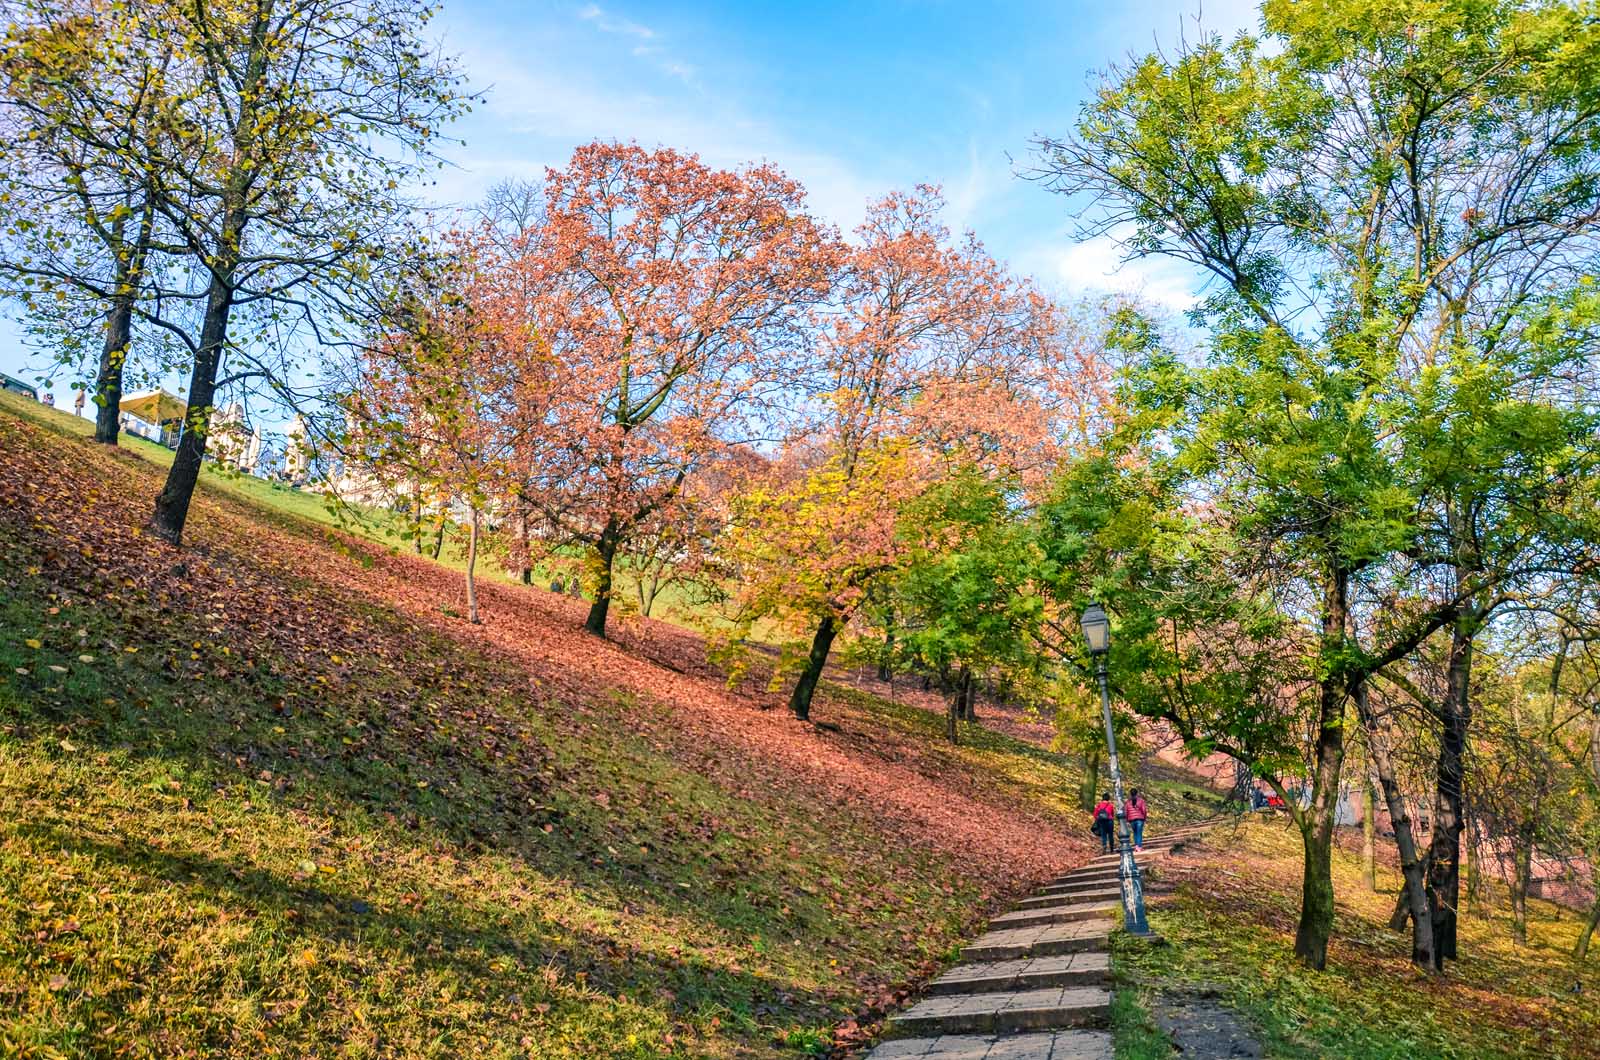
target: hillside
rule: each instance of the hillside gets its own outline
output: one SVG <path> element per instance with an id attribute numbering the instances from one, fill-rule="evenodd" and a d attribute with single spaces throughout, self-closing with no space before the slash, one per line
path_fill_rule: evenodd
<path id="1" fill-rule="evenodd" d="M 352 1056 L 771 1056 L 848 1044 L 901 990 L 933 971 L 963 934 L 1018 893 L 1088 855 L 1070 765 L 1033 745 L 981 731 L 959 749 L 944 743 L 931 713 L 833 685 L 815 712 L 837 729 L 797 724 L 756 679 L 730 691 L 689 632 L 632 618 L 606 643 L 580 634 L 581 602 L 485 579 L 482 627 L 455 617 L 460 578 L 449 569 L 329 527 L 273 501 L 284 490 L 208 476 L 179 553 L 142 531 L 160 475 L 140 451 L 96 448 L 70 418 L 5 397 L 0 414 L 0 826 L 0 1051 L 12 1055 L 326 1055 L 331 1042 Z"/>
<path id="2" fill-rule="evenodd" d="M 1362 878 L 1357 830 L 1335 854 L 1336 929 L 1326 972 L 1312 972 L 1294 958 L 1292 947 L 1300 894 L 1300 838 L 1286 817 L 1265 816 L 1218 828 L 1167 861 L 1148 895 L 1152 920 L 1172 945 L 1145 947 L 1124 942 L 1116 948 L 1123 986 L 1117 1007 L 1120 1060 L 1154 1060 L 1174 1055 L 1164 1033 L 1177 1023 L 1189 1055 L 1252 1055 L 1309 1060 L 1332 1057 L 1396 1060 L 1421 1058 L 1600 1057 L 1600 1006 L 1595 1005 L 1593 961 L 1575 966 L 1569 954 L 1582 922 L 1572 911 L 1544 902 L 1530 902 L 1528 946 L 1513 944 L 1503 892 L 1469 909 L 1461 922 L 1461 956 L 1442 977 L 1423 974 L 1409 963 L 1409 935 L 1392 931 L 1385 925 L 1401 883 L 1391 844 L 1381 850 L 1377 893 L 1369 890 Z M 1228 1053 L 1216 1029 L 1235 1026 L 1262 1051 Z"/>

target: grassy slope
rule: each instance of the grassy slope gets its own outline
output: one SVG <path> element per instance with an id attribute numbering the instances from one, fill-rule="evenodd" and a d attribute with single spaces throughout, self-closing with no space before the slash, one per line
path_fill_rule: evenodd
<path id="1" fill-rule="evenodd" d="M 1156 948 L 1120 944 L 1116 958 L 1124 987 L 1118 999 L 1119 1058 L 1141 1060 L 1170 1055 L 1143 1023 L 1140 1002 L 1158 987 L 1207 985 L 1257 1028 L 1269 1057 L 1340 1058 L 1600 1057 L 1600 1009 L 1589 996 L 1568 993 L 1575 980 L 1594 990 L 1594 961 L 1575 969 L 1569 955 L 1579 924 L 1573 913 L 1542 902 L 1530 902 L 1530 946 L 1513 946 L 1506 911 L 1465 917 L 1459 944 L 1463 956 L 1443 977 L 1429 978 L 1410 969 L 1409 940 L 1385 927 L 1401 879 L 1393 867 L 1380 869 L 1380 893 L 1366 890 L 1357 857 L 1344 849 L 1335 853 L 1337 921 L 1328 970 L 1321 974 L 1306 970 L 1292 958 L 1300 863 L 1300 840 L 1287 821 L 1259 821 L 1213 833 L 1199 851 L 1179 858 L 1165 871 L 1152 898 L 1152 919 L 1173 946 Z"/>
<path id="2" fill-rule="evenodd" d="M 259 482 L 206 475 L 183 554 L 154 543 L 140 528 L 161 478 L 141 446 L 110 454 L 81 439 L 83 423 L 0 398 L 0 749 L 0 1055 L 791 1056 L 849 1034 L 945 957 L 990 909 L 1084 854 L 1070 766 L 1030 745 L 984 733 L 960 749 L 941 744 L 938 717 L 832 688 L 818 707 L 841 731 L 802 729 L 756 692 L 727 693 L 681 634 L 638 621 L 618 629 L 629 650 L 570 636 L 579 605 L 512 586 L 489 587 L 487 626 L 475 629 L 440 612 L 455 576 L 328 530 L 318 501 Z"/>

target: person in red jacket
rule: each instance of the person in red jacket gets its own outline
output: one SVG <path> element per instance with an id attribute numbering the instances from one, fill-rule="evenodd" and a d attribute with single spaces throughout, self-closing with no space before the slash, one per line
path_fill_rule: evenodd
<path id="1" fill-rule="evenodd" d="M 1094 807 L 1092 831 L 1101 839 L 1102 851 L 1108 853 L 1112 851 L 1115 826 L 1115 808 L 1108 791 L 1101 795 L 1101 801 Z"/>
<path id="2" fill-rule="evenodd" d="M 1133 840 L 1135 850 L 1142 851 L 1142 838 L 1148 814 L 1146 802 L 1140 793 L 1139 789 L 1132 789 L 1128 803 L 1126 815 L 1132 830 Z"/>

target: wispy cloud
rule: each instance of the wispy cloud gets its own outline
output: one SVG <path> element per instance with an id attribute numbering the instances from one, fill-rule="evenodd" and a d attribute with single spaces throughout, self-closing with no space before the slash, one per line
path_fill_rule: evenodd
<path id="1" fill-rule="evenodd" d="M 469 144 L 456 169 L 440 174 L 436 197 L 455 204 L 473 203 L 493 182 L 513 176 L 542 178 L 544 166 L 562 166 L 575 145 L 599 138 L 637 141 L 646 146 L 665 145 L 699 154 L 709 163 L 725 167 L 772 160 L 806 187 L 813 211 L 845 229 L 861 220 L 868 198 L 887 189 L 868 179 L 857 165 L 837 155 L 794 140 L 767 117 L 750 112 L 738 100 L 686 84 L 694 69 L 688 62 L 675 71 L 656 61 L 642 62 L 629 51 L 571 40 L 547 50 L 554 58 L 535 63 L 491 33 L 470 26 L 454 43 L 465 64 L 488 90 L 485 106 L 472 118 L 473 128 L 460 130 Z"/>
<path id="2" fill-rule="evenodd" d="M 633 39 L 638 42 L 629 49 L 631 56 L 648 61 L 657 71 L 688 84 L 697 72 L 693 65 L 669 53 L 657 32 L 653 27 L 610 13 L 598 5 L 590 3 L 577 11 L 577 18 L 603 34 Z"/>
<path id="3" fill-rule="evenodd" d="M 645 39 L 653 39 L 656 35 L 652 28 L 624 18 L 613 17 L 597 4 L 589 4 L 578 11 L 578 18 L 590 23 L 603 32 Z"/>

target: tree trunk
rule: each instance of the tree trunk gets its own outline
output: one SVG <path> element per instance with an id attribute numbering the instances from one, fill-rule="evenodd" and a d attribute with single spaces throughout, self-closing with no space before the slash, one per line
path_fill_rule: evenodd
<path id="1" fill-rule="evenodd" d="M 124 364 L 130 340 L 133 301 L 132 296 L 115 300 L 108 314 L 106 330 L 98 367 L 95 388 L 96 415 L 95 440 L 100 443 L 115 446 L 118 440 L 120 407 Z"/>
<path id="2" fill-rule="evenodd" d="M 422 532 L 423 504 L 421 499 L 420 484 L 413 487 L 410 512 L 411 516 L 411 524 L 410 528 L 415 554 L 419 556 L 423 554 Z"/>
<path id="3" fill-rule="evenodd" d="M 438 560 L 442 552 L 447 521 L 447 516 L 442 512 L 436 519 L 433 545 L 431 549 L 431 556 L 434 560 Z"/>
<path id="4" fill-rule="evenodd" d="M 530 544 L 527 509 L 525 504 L 519 503 L 516 544 L 518 552 L 518 572 L 521 585 L 531 585 L 531 575 L 532 571 L 529 552 Z"/>
<path id="5" fill-rule="evenodd" d="M 1473 915 L 1481 901 L 1480 889 L 1481 885 L 1479 854 L 1476 844 L 1475 829 L 1469 815 L 1463 818 L 1461 853 L 1461 870 L 1466 884 L 1462 898 L 1462 915 Z"/>
<path id="6" fill-rule="evenodd" d="M 1531 863 L 1533 843 L 1531 829 L 1519 829 L 1516 838 L 1516 849 L 1513 856 L 1513 870 L 1510 885 L 1510 895 L 1513 918 L 1513 941 L 1524 946 L 1527 941 L 1527 893 L 1531 879 Z"/>
<path id="7" fill-rule="evenodd" d="M 1419 856 L 1405 799 L 1400 790 L 1387 739 L 1371 706 L 1364 681 L 1354 689 L 1354 698 L 1365 732 L 1372 761 L 1390 813 L 1404 881 L 1403 895 L 1406 899 L 1406 908 L 1413 925 L 1413 963 L 1422 968 L 1432 968 L 1436 962 L 1435 942 L 1425 880 L 1425 868 Z"/>
<path id="8" fill-rule="evenodd" d="M 1301 827 L 1304 855 L 1302 906 L 1296 934 L 1295 954 L 1313 969 L 1322 970 L 1326 964 L 1326 955 L 1333 922 L 1334 898 L 1331 871 L 1332 827 L 1324 827 L 1323 818 L 1309 810 Z"/>
<path id="9" fill-rule="evenodd" d="M 215 242 L 206 258 L 210 272 L 206 307 L 190 379 L 185 427 L 165 483 L 157 498 L 151 524 L 156 534 L 175 546 L 179 545 L 200 472 L 218 372 L 224 354 L 229 320 L 235 296 L 233 284 L 241 261 L 247 217 L 247 196 L 254 174 L 240 165 L 227 174 L 221 199 L 221 217 Z M 270 16 L 268 7 L 257 8 L 250 30 L 249 55 L 241 89 L 243 98 L 252 99 L 234 116 L 233 139 L 236 154 L 254 139 L 261 100 L 257 97 L 266 66 Z"/>
<path id="10" fill-rule="evenodd" d="M 814 691 L 822 673 L 837 630 L 834 617 L 830 614 L 822 618 L 815 633 L 806 665 L 800 674 L 790 699 L 789 706 L 794 715 L 801 720 L 808 720 Z"/>
<path id="11" fill-rule="evenodd" d="M 143 273 L 154 228 L 155 208 L 151 196 L 147 193 L 142 207 L 137 236 L 131 248 L 122 241 L 125 218 L 119 218 L 113 226 L 118 262 L 112 301 L 107 314 L 106 328 L 97 372 L 95 392 L 96 412 L 95 440 L 100 444 L 117 445 L 123 373 L 130 341 L 133 313 L 143 282 Z"/>
<path id="12" fill-rule="evenodd" d="M 1596 930 L 1600 925 L 1600 894 L 1592 904 L 1583 928 L 1579 935 L 1574 948 L 1573 955 L 1575 961 L 1581 962 L 1586 959 L 1591 940 Z"/>
<path id="13" fill-rule="evenodd" d="M 225 346 L 227 328 L 233 301 L 231 262 L 218 264 L 211 280 L 199 346 L 191 369 L 185 424 L 164 486 L 157 498 L 151 526 L 158 535 L 175 546 L 179 546 L 195 488 L 200 474 L 215 391 L 215 382 Z M 235 217 L 231 212 L 221 237 L 224 245 L 236 248 L 242 225 L 242 213 Z"/>
<path id="14" fill-rule="evenodd" d="M 465 577 L 468 614 L 468 621 L 477 625 L 480 621 L 475 583 L 475 567 L 478 549 L 479 527 L 479 511 L 474 507 L 471 516 Z"/>
<path id="15" fill-rule="evenodd" d="M 884 645 L 879 660 L 877 670 L 879 680 L 885 682 L 892 681 L 891 661 L 892 663 L 895 641 L 895 634 L 891 624 L 885 631 Z"/>
<path id="16" fill-rule="evenodd" d="M 1375 786 L 1370 776 L 1363 781 L 1363 850 L 1362 855 L 1364 880 L 1369 891 L 1376 893 L 1378 889 L 1376 866 L 1376 816 L 1377 806 Z"/>
<path id="17" fill-rule="evenodd" d="M 1085 755 L 1085 770 L 1084 777 L 1079 789 L 1079 799 L 1080 805 L 1083 810 L 1092 812 L 1097 802 L 1096 793 L 1100 763 L 1100 752 L 1097 748 L 1092 750 Z"/>
<path id="18" fill-rule="evenodd" d="M 665 567 L 658 561 L 654 561 L 649 569 L 648 579 L 642 572 L 636 579 L 640 601 L 640 612 L 643 617 L 650 617 L 653 610 L 654 601 L 658 598 Z"/>
<path id="19" fill-rule="evenodd" d="M 597 572 L 595 595 L 584 624 L 585 631 L 599 637 L 605 637 L 609 608 L 611 602 L 613 567 L 620 540 L 620 528 L 616 516 L 611 516 L 608 520 L 596 544 Z"/>
<path id="20" fill-rule="evenodd" d="M 1311 805 L 1298 815 L 1304 846 L 1302 905 L 1296 933 L 1295 954 L 1311 967 L 1321 971 L 1326 965 L 1327 948 L 1333 925 L 1334 909 L 1331 857 L 1343 759 L 1346 677 L 1336 670 L 1322 679 L 1319 697 L 1319 714 L 1314 760 Z M 1323 657 L 1330 660 L 1344 653 L 1348 615 L 1348 572 L 1337 568 L 1329 572 L 1322 609 Z"/>
<path id="21" fill-rule="evenodd" d="M 950 743 L 958 745 L 958 721 L 962 707 L 962 695 L 961 686 L 958 681 L 953 689 L 947 690 L 946 735 Z"/>
<path id="22" fill-rule="evenodd" d="M 1428 892 L 1430 915 L 1433 921 L 1436 966 L 1442 969 L 1444 960 L 1457 957 L 1456 935 L 1460 872 L 1459 867 L 1460 836 L 1463 818 L 1463 757 L 1471 715 L 1470 692 L 1471 665 L 1477 618 L 1475 614 L 1462 615 L 1453 626 L 1448 659 L 1445 695 L 1441 703 L 1441 725 L 1429 863 Z"/>

